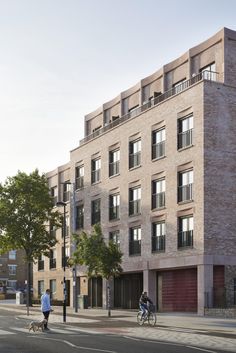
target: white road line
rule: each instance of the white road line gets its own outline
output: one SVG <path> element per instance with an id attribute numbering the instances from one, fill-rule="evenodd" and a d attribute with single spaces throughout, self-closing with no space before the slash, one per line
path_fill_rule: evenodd
<path id="1" fill-rule="evenodd" d="M 13 332 L 7 331 L 0 329 L 0 335 L 7 335 L 16 334 Z"/>
<path id="2" fill-rule="evenodd" d="M 64 343 L 75 348 L 81 349 L 94 351 L 98 352 L 111 353 L 118 353 L 115 351 L 105 350 L 96 348 L 92 348 L 88 347 L 74 345 L 74 344 L 68 341 L 59 339 L 49 338 L 44 337 L 40 336 L 27 336 L 33 338 L 38 338 L 46 340 L 51 340 Z"/>
<path id="3" fill-rule="evenodd" d="M 212 353 L 216 353 L 216 351 L 208 350 L 203 348 L 195 347 L 197 346 L 193 346 L 187 345 L 189 346 L 186 345 L 187 348 L 190 348 L 198 350 L 205 352 Z"/>

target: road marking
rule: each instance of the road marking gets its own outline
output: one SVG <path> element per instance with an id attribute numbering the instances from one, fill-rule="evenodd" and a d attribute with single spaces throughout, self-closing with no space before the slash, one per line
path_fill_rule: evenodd
<path id="1" fill-rule="evenodd" d="M 101 349 L 89 347 L 79 346 L 75 345 L 72 343 L 68 341 L 59 339 L 49 338 L 44 337 L 40 336 L 29 336 L 27 337 L 36 338 L 40 338 L 40 339 L 56 341 L 64 343 L 74 348 L 82 349 L 87 350 L 96 351 L 96 352 L 113 353 L 118 353 L 115 351 L 113 351 Z"/>
<path id="2" fill-rule="evenodd" d="M 209 350 L 201 348 L 194 346 L 188 346 L 186 345 L 187 348 L 190 348 L 198 350 L 205 352 L 214 353 L 216 353 L 216 351 Z"/>

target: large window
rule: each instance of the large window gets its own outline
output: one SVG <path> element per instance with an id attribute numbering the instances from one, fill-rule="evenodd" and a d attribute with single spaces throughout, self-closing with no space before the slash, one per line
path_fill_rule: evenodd
<path id="1" fill-rule="evenodd" d="M 152 223 L 152 252 L 166 251 L 165 250 L 165 222 L 164 221 L 160 222 Z"/>
<path id="2" fill-rule="evenodd" d="M 49 268 L 52 269 L 56 268 L 56 249 L 51 249 L 50 251 L 49 264 Z"/>
<path id="3" fill-rule="evenodd" d="M 67 181 L 63 183 L 63 202 L 68 202 L 70 199 L 70 181 Z"/>
<path id="4" fill-rule="evenodd" d="M 16 250 L 10 250 L 9 253 L 9 259 L 12 260 L 16 260 Z"/>
<path id="5" fill-rule="evenodd" d="M 114 150 L 109 152 L 109 177 L 119 174 L 120 160 L 120 150 L 118 149 Z"/>
<path id="6" fill-rule="evenodd" d="M 99 159 L 95 159 L 91 161 L 91 180 L 92 184 L 100 181 L 101 179 L 101 158 L 97 158 Z"/>
<path id="7" fill-rule="evenodd" d="M 136 227 L 130 228 L 129 241 L 129 255 L 141 255 L 141 226 Z"/>
<path id="8" fill-rule="evenodd" d="M 118 247 L 120 247 L 120 231 L 118 230 L 113 231 L 109 232 L 109 240 L 116 244 L 117 244 Z"/>
<path id="9" fill-rule="evenodd" d="M 114 220 L 119 219 L 120 215 L 120 194 L 112 194 L 114 195 L 109 195 L 109 220 Z"/>
<path id="10" fill-rule="evenodd" d="M 161 208 L 165 206 L 165 179 L 163 178 L 160 179 L 152 181 L 152 209 Z"/>
<path id="11" fill-rule="evenodd" d="M 141 188 L 139 185 L 138 187 L 132 188 L 129 189 L 129 215 L 132 216 L 137 215 L 141 213 Z"/>
<path id="12" fill-rule="evenodd" d="M 84 228 L 84 205 L 82 204 L 77 206 L 76 207 L 76 221 L 75 223 L 76 229 L 80 229 Z"/>
<path id="13" fill-rule="evenodd" d="M 45 255 L 41 254 L 38 259 L 38 271 L 40 271 L 44 270 L 44 256 Z"/>
<path id="14" fill-rule="evenodd" d="M 184 171 L 179 173 L 178 176 L 178 202 L 191 201 L 193 198 L 193 187 L 192 189 L 193 183 L 193 170 L 187 170 L 189 171 Z"/>
<path id="15" fill-rule="evenodd" d="M 97 223 L 100 223 L 101 217 L 100 200 L 101 199 L 96 199 L 91 202 L 91 225 L 93 225 Z"/>
<path id="16" fill-rule="evenodd" d="M 8 265 L 8 269 L 9 275 L 14 276 L 16 275 L 17 267 L 17 265 L 14 265 L 10 264 L 12 265 Z"/>
<path id="17" fill-rule="evenodd" d="M 184 148 L 192 145 L 193 141 L 192 140 L 193 122 L 193 115 L 189 115 L 189 116 L 182 118 L 178 120 L 178 149 Z"/>
<path id="18" fill-rule="evenodd" d="M 84 167 L 82 164 L 81 166 L 77 166 L 75 169 L 75 186 L 76 190 L 79 189 L 83 188 L 84 186 Z"/>
<path id="19" fill-rule="evenodd" d="M 141 139 L 136 139 L 138 140 L 132 141 L 129 144 L 129 168 L 133 168 L 139 166 L 141 163 Z"/>
<path id="20" fill-rule="evenodd" d="M 152 132 L 152 159 L 156 159 L 161 158 L 165 156 L 165 141 L 166 139 L 165 128 L 161 128 Z"/>
<path id="21" fill-rule="evenodd" d="M 56 299 L 56 281 L 55 279 L 51 279 L 50 282 L 50 287 L 51 299 Z"/>
<path id="22" fill-rule="evenodd" d="M 194 224 L 193 220 L 193 216 L 187 216 L 185 217 L 180 217 L 179 220 L 178 242 L 178 248 L 191 247 L 193 246 L 193 228 Z"/>
<path id="23" fill-rule="evenodd" d="M 44 293 L 44 280 L 40 280 L 39 282 L 38 280 L 38 297 L 40 298 Z"/>
<path id="24" fill-rule="evenodd" d="M 200 73 L 202 73 L 202 78 L 204 79 L 211 80 L 215 81 L 216 79 L 216 67 L 215 62 L 212 63 L 200 69 Z"/>

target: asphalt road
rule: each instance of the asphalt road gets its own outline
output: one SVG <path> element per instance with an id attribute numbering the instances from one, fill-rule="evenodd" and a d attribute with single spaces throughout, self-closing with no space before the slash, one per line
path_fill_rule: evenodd
<path id="1" fill-rule="evenodd" d="M 50 332 L 28 332 L 28 328 L 29 320 L 18 318 L 17 313 L 1 311 L 0 314 L 0 353 L 7 353 L 82 353 L 128 353 L 132 352 L 137 353 L 200 353 L 204 352 L 213 353 L 226 353 L 226 351 L 219 350 L 219 351 L 200 348 L 177 344 L 127 337 L 118 335 L 84 332 L 75 326 L 59 324 L 50 324 Z"/>

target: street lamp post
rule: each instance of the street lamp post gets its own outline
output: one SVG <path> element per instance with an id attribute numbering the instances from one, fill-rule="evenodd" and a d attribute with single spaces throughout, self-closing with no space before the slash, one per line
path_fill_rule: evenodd
<path id="1" fill-rule="evenodd" d="M 62 201 L 56 203 L 56 205 L 59 207 L 63 206 L 63 229 L 62 227 L 63 233 L 63 270 L 64 274 L 63 279 L 63 321 L 65 324 L 66 320 L 66 279 L 65 275 L 66 263 L 65 259 L 66 257 L 65 245 L 66 245 L 65 241 L 66 235 L 66 203 Z"/>

